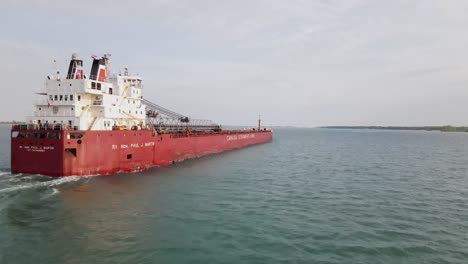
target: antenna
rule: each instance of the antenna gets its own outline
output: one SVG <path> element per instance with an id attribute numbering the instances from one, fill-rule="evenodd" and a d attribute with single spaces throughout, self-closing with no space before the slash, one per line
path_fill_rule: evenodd
<path id="1" fill-rule="evenodd" d="M 53 59 L 52 69 L 53 71 L 53 76 L 52 74 L 51 79 L 59 79 L 59 73 L 57 65 L 57 60 L 55 59 Z"/>

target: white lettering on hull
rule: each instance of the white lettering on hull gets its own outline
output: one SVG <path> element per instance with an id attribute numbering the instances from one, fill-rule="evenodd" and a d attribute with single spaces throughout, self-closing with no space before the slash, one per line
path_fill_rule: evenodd
<path id="1" fill-rule="evenodd" d="M 55 148 L 51 146 L 19 146 L 19 149 L 23 149 L 29 152 L 45 152 L 50 150 L 54 150 Z"/>
<path id="2" fill-rule="evenodd" d="M 112 150 L 116 150 L 120 148 L 121 149 L 137 148 L 144 147 L 150 147 L 155 146 L 155 142 L 146 142 L 144 143 L 139 143 L 141 144 L 135 143 L 133 143 L 129 145 L 125 144 L 117 145 L 113 145 L 111 146 Z"/>
<path id="3" fill-rule="evenodd" d="M 227 139 L 227 141 L 239 140 L 246 139 L 255 138 L 255 134 L 240 134 L 238 135 L 228 135 L 226 139 Z"/>

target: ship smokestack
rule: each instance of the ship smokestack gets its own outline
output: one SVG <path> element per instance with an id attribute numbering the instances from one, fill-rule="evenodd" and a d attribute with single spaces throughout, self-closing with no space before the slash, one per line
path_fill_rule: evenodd
<path id="1" fill-rule="evenodd" d="M 83 79 L 83 62 L 80 58 L 79 60 L 78 54 L 74 53 L 73 52 L 69 67 L 66 79 Z"/>
<path id="2" fill-rule="evenodd" d="M 109 59 L 109 55 L 105 54 L 101 59 L 97 59 L 94 55 L 93 57 L 93 61 L 91 70 L 90 79 L 95 80 L 102 82 L 105 82 L 106 80 L 108 63 Z"/>

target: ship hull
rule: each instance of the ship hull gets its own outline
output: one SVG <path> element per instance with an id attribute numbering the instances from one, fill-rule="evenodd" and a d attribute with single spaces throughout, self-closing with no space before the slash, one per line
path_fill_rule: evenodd
<path id="1" fill-rule="evenodd" d="M 121 172 L 130 172 L 141 171 L 156 166 L 165 166 L 180 161 L 210 154 L 272 141 L 272 131 L 228 131 L 194 134 L 186 133 L 155 135 L 151 130 L 121 131 L 20 131 L 12 129 L 11 166 L 12 173 L 19 173 L 38 174 L 50 176 L 65 176 L 106 175 Z"/>

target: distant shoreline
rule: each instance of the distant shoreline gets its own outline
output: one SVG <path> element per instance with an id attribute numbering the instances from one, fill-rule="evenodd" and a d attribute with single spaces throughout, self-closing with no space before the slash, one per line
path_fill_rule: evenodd
<path id="1" fill-rule="evenodd" d="M 13 125 L 22 124 L 23 122 L 7 121 L 2 121 L 1 123 L 0 121 L 0 125 Z"/>
<path id="2" fill-rule="evenodd" d="M 452 132 L 468 132 L 468 127 L 445 126 L 407 126 L 409 127 L 403 126 L 324 126 L 319 128 L 332 129 L 360 129 L 383 130 L 408 130 L 425 131 L 429 131 Z"/>
<path id="3" fill-rule="evenodd" d="M 322 126 L 317 128 L 326 129 L 353 129 L 357 130 L 357 129 L 380 130 L 403 130 L 424 131 L 428 131 L 451 132 L 468 132 L 468 127 L 462 126 L 452 126 L 447 125 L 443 126 Z M 9 125 L 9 126 L 13 125 L 24 124 L 24 122 L 12 121 L 0 121 L 0 125 Z M 292 129 L 303 128 L 312 129 L 312 127 L 306 127 L 284 126 L 273 126 L 273 128 L 288 129 Z M 236 127 L 238 126 L 231 126 Z M 228 126 L 226 127 L 232 127 Z"/>

